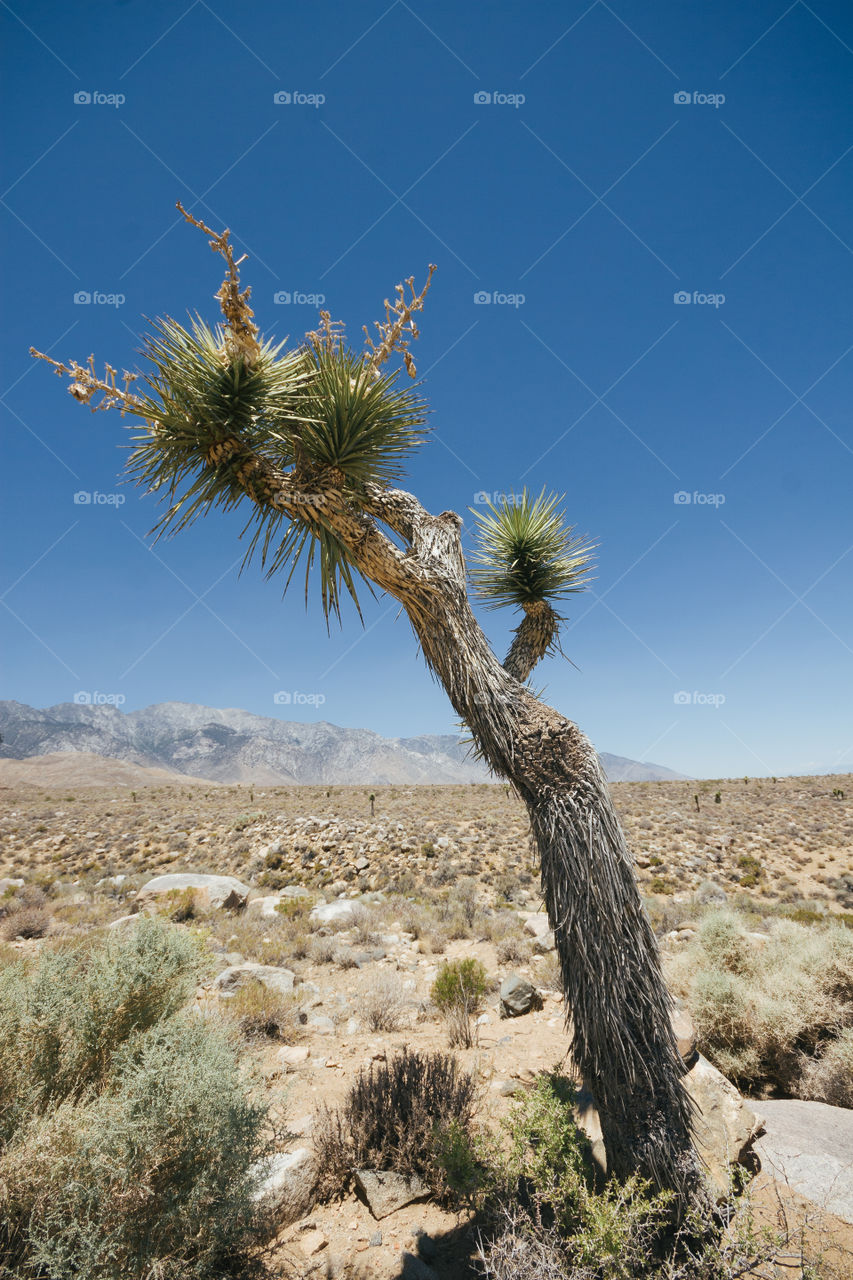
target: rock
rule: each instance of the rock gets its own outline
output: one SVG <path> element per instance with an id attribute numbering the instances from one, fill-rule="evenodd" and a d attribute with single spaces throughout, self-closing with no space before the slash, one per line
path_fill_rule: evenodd
<path id="1" fill-rule="evenodd" d="M 309 915 L 309 919 L 312 924 L 323 925 L 334 923 L 340 923 L 353 924 L 356 918 L 356 910 L 352 901 L 335 901 L 327 904 L 319 904 L 312 909 Z"/>
<path id="2" fill-rule="evenodd" d="M 299 1236 L 298 1242 L 300 1250 L 304 1253 L 306 1257 L 311 1257 L 322 1251 L 328 1244 L 328 1239 L 320 1229 L 307 1230 Z"/>
<path id="3" fill-rule="evenodd" d="M 585 1083 L 576 1093 L 573 1111 L 575 1122 L 589 1140 L 591 1145 L 593 1162 L 603 1176 L 607 1172 L 607 1161 L 600 1120 L 596 1107 L 594 1097 Z"/>
<path id="4" fill-rule="evenodd" d="M 263 965 L 252 962 L 245 962 L 227 967 L 216 978 L 214 984 L 221 995 L 231 995 L 240 987 L 251 981 L 258 981 L 266 988 L 284 995 L 292 993 L 294 985 L 294 973 L 288 969 Z"/>
<path id="5" fill-rule="evenodd" d="M 733 1084 L 729 1081 L 702 1055 L 698 1053 L 696 1062 L 684 1078 L 684 1085 L 698 1108 L 694 1129 L 696 1146 L 705 1166 L 705 1171 L 715 1191 L 722 1195 L 729 1192 L 729 1168 L 742 1160 L 755 1137 L 761 1130 L 763 1122 L 744 1101 Z"/>
<path id="6" fill-rule="evenodd" d="M 267 896 L 250 900 L 247 905 L 247 910 L 253 914 L 257 914 L 267 918 L 275 918 L 279 913 L 277 909 L 280 901 L 279 896 Z"/>
<path id="7" fill-rule="evenodd" d="M 433 1261 L 437 1254 L 437 1246 L 435 1242 L 432 1238 L 421 1226 L 417 1225 L 412 1228 L 412 1235 L 416 1243 L 417 1253 L 420 1258 L 428 1262 Z"/>
<path id="8" fill-rule="evenodd" d="M 408 1177 L 397 1172 L 362 1169 L 355 1171 L 356 1186 L 362 1194 L 375 1218 L 381 1219 L 414 1201 L 425 1198 L 430 1195 L 430 1189 L 418 1178 L 414 1176 Z"/>
<path id="9" fill-rule="evenodd" d="M 514 1017 L 521 1016 L 541 1006 L 541 1000 L 535 987 L 527 980 L 516 974 L 511 974 L 502 981 L 500 989 L 500 1005 L 502 1017 Z"/>
<path id="10" fill-rule="evenodd" d="M 302 1147 L 290 1152 L 276 1154 L 252 1168 L 249 1173 L 263 1174 L 263 1180 L 254 1192 L 253 1199 L 257 1201 L 264 1199 L 295 1199 L 305 1203 L 310 1199 L 314 1176 L 311 1154 L 308 1148 Z"/>
<path id="11" fill-rule="evenodd" d="M 335 1024 L 333 1020 L 326 1015 L 310 1014 L 307 1020 L 307 1025 L 316 1033 L 322 1035 L 331 1035 L 335 1033 Z"/>
<path id="12" fill-rule="evenodd" d="M 762 1170 L 845 1222 L 853 1224 L 853 1110 L 836 1107 L 821 1102 L 785 1099 L 761 1101 L 766 1132 L 755 1141 L 754 1149 L 761 1162 Z"/>
<path id="13" fill-rule="evenodd" d="M 527 913 L 524 925 L 524 931 L 532 937 L 537 938 L 544 936 L 550 931 L 550 926 L 547 913 L 543 912 Z"/>
<path id="14" fill-rule="evenodd" d="M 545 933 L 541 934 L 536 937 L 533 943 L 534 952 L 542 953 L 547 953 L 555 950 L 556 946 L 554 933 L 551 929 Z"/>
<path id="15" fill-rule="evenodd" d="M 305 1063 L 308 1059 L 310 1051 L 306 1046 L 285 1046 L 278 1050 L 277 1056 L 279 1061 L 287 1068 L 295 1069 L 298 1066 Z"/>
<path id="16" fill-rule="evenodd" d="M 401 1255 L 399 1276 L 401 1280 L 437 1280 L 437 1273 L 421 1259 L 411 1253 L 403 1251 Z"/>
<path id="17" fill-rule="evenodd" d="M 24 886 L 25 882 L 23 878 L 0 878 L 0 895 L 11 894 L 15 890 Z"/>
<path id="18" fill-rule="evenodd" d="M 671 1024 L 676 1038 L 678 1050 L 685 1064 L 689 1066 L 693 1065 L 694 1060 L 697 1049 L 695 1027 L 691 1016 L 686 1009 L 675 1009 L 671 1016 Z"/>
<path id="19" fill-rule="evenodd" d="M 295 899 L 308 897 L 312 896 L 311 891 L 303 886 L 297 885 L 285 886 L 280 892 L 280 896 L 283 898 Z"/>
<path id="20" fill-rule="evenodd" d="M 368 1247 L 378 1247 L 382 1245 L 383 1241 L 382 1230 L 378 1230 L 372 1234 L 368 1240 Z"/>
<path id="21" fill-rule="evenodd" d="M 140 907 L 150 905 L 163 895 L 183 892 L 188 889 L 193 890 L 203 904 L 213 909 L 242 909 L 245 905 L 251 889 L 234 877 L 193 873 L 170 873 L 155 877 L 144 885 L 137 894 L 136 901 Z"/>
<path id="22" fill-rule="evenodd" d="M 368 859 L 362 856 L 357 859 L 353 865 L 357 871 L 364 871 L 368 869 L 370 865 Z"/>

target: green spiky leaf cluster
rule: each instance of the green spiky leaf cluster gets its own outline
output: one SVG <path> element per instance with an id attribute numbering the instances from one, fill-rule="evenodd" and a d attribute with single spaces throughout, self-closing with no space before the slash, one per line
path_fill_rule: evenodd
<path id="1" fill-rule="evenodd" d="M 344 476 L 348 486 L 355 490 L 367 482 L 390 484 L 398 482 L 404 472 L 403 462 L 406 456 L 423 442 L 426 405 L 411 387 L 397 385 L 397 371 L 376 377 L 361 354 L 354 353 L 340 344 L 310 349 L 309 353 L 314 371 L 306 406 L 306 423 L 300 430 L 299 445 L 301 455 L 318 472 L 332 467 Z"/>
<path id="2" fill-rule="evenodd" d="M 323 477 L 333 469 L 347 499 L 358 505 L 358 494 L 367 482 L 388 484 L 400 479 L 405 455 L 423 440 L 424 403 L 410 388 L 397 388 L 395 374 L 373 377 L 362 356 L 353 354 L 341 343 L 303 346 L 285 354 L 283 347 L 264 342 L 251 364 L 240 356 L 226 357 L 225 332 L 193 319 L 189 329 L 170 319 L 155 322 L 143 348 L 153 368 L 146 376 L 147 388 L 133 412 L 144 420 L 147 428 L 136 437 L 128 465 L 129 474 L 149 491 L 164 491 L 170 505 L 159 525 L 160 532 L 177 532 L 214 506 L 234 507 L 247 496 L 237 473 L 246 456 L 230 455 L 211 466 L 211 448 L 236 439 L 252 454 L 297 477 L 306 491 L 306 519 L 293 519 L 271 507 L 255 506 L 246 528 L 253 531 L 246 560 L 259 548 L 269 575 L 284 571 L 286 587 L 298 566 L 305 568 L 306 597 L 313 571 L 318 569 L 321 599 L 326 616 L 340 616 L 341 594 L 346 591 L 358 606 L 354 571 L 343 545 L 323 523 L 322 505 L 311 504 L 312 490 L 322 489 Z"/>
<path id="3" fill-rule="evenodd" d="M 135 439 L 127 471 L 149 491 L 165 490 L 171 506 L 161 525 L 178 530 L 212 506 L 234 504 L 244 496 L 235 476 L 236 459 L 215 468 L 208 466 L 208 453 L 213 445 L 237 437 L 253 452 L 283 468 L 293 464 L 293 436 L 305 411 L 305 396 L 312 374 L 302 350 L 283 354 L 281 346 L 263 343 L 255 361 L 249 366 L 239 357 L 230 361 L 223 358 L 224 330 L 212 329 L 199 319 L 192 320 L 189 331 L 172 319 L 157 321 L 145 339 L 144 352 L 154 368 L 145 375 L 148 388 L 136 413 L 146 421 L 147 429 Z"/>
<path id="4" fill-rule="evenodd" d="M 562 498 L 542 491 L 534 500 L 525 487 L 519 502 L 504 498 L 498 507 L 489 503 L 486 509 L 475 511 L 477 550 L 472 560 L 471 578 L 476 590 L 489 608 L 508 606 L 522 607 L 542 601 L 552 603 L 584 589 L 587 584 L 594 546 L 582 536 L 576 536 L 559 508 Z"/>

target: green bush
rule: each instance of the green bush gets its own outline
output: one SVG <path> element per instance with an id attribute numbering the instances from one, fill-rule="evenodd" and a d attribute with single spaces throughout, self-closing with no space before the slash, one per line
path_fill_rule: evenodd
<path id="1" fill-rule="evenodd" d="M 588 1140 L 578 1129 L 571 1114 L 575 1088 L 564 1076 L 540 1075 L 531 1091 L 513 1106 L 503 1125 L 504 1141 L 493 1142 L 484 1182 L 483 1210 L 498 1226 L 488 1243 L 481 1248 L 481 1261 L 486 1275 L 501 1280 L 573 1276 L 599 1280 L 628 1280 L 654 1273 L 656 1252 L 670 1221 L 671 1192 L 655 1192 L 638 1177 L 621 1184 L 612 1179 L 597 1191 Z"/>
<path id="2" fill-rule="evenodd" d="M 113 1280 L 210 1280 L 235 1271 L 258 1223 L 256 1163 L 266 1155 L 265 1110 L 251 1100 L 231 1045 L 223 1034 L 193 1013 L 178 1012 L 196 983 L 199 966 L 197 943 L 183 931 L 153 920 L 140 922 L 132 931 L 42 953 L 36 962 L 14 961 L 0 973 L 0 1083 L 3 1106 L 0 1170 L 0 1275 L 10 1278 Z"/>
<path id="3" fill-rule="evenodd" d="M 465 1179 L 476 1099 L 475 1083 L 450 1054 L 426 1054 L 405 1049 L 386 1063 L 361 1070 L 339 1110 L 321 1109 L 313 1130 L 317 1166 L 320 1171 L 319 1195 L 326 1200 L 342 1196 L 351 1185 L 354 1170 L 367 1167 L 419 1176 L 445 1205 L 459 1202 L 460 1182 Z"/>
<path id="4" fill-rule="evenodd" d="M 486 970 L 480 961 L 471 956 L 460 960 L 448 961 L 442 965 L 432 986 L 431 995 L 433 1002 L 447 1024 L 451 1045 L 470 1047 L 473 1041 L 471 1021 L 481 1010 L 483 1000 L 488 988 Z"/>

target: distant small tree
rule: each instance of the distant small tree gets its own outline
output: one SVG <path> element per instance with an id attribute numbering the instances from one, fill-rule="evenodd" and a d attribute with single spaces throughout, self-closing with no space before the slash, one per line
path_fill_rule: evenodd
<path id="1" fill-rule="evenodd" d="M 593 548 L 566 523 L 557 496 L 544 494 L 488 505 L 475 516 L 479 547 L 469 577 L 488 607 L 510 606 L 523 614 L 504 664 L 495 656 L 472 610 L 461 540 L 462 518 L 451 510 L 431 515 L 413 495 L 397 487 L 406 457 L 424 439 L 425 403 L 383 366 L 396 351 L 413 379 L 417 375 L 410 348 L 434 269 L 419 294 L 411 277 L 397 292 L 361 353 L 347 345 L 340 325 L 323 311 L 319 328 L 290 351 L 260 338 L 227 230 L 219 234 L 182 210 L 224 259 L 227 271 L 218 295 L 225 322 L 213 330 L 197 316 L 187 329 L 170 318 L 156 322 L 144 345 L 151 367 L 138 394 L 135 373 L 97 375 L 93 358 L 67 366 L 32 351 L 70 379 L 71 396 L 95 409 L 118 408 L 142 423 L 127 469 L 141 486 L 170 500 L 158 530 L 179 531 L 214 508 L 247 507 L 248 559 L 257 549 L 269 575 L 305 569 L 306 591 L 314 568 L 327 623 L 348 593 L 356 604 L 359 578 L 401 601 L 426 660 L 492 771 L 512 784 L 529 813 L 572 1026 L 572 1056 L 597 1099 L 610 1170 L 623 1178 L 637 1171 L 687 1205 L 700 1185 L 687 1095 L 655 938 L 640 899 L 634 868 L 597 754 L 576 725 L 535 696 L 527 681 L 539 660 L 559 649 L 560 602 L 584 587 Z"/>

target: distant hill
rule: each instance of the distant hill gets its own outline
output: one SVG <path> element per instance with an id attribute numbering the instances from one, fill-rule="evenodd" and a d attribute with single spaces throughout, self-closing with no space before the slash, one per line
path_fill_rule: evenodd
<path id="1" fill-rule="evenodd" d="M 65 703 L 39 710 L 14 701 L 0 702 L 0 759 L 21 761 L 64 753 L 83 753 L 190 778 L 226 783 L 254 783 L 259 785 L 464 783 L 490 780 L 488 769 L 469 755 L 467 745 L 454 734 L 387 739 L 367 729 L 347 729 L 325 722 L 310 724 L 284 721 L 235 709 L 219 709 L 172 701 L 125 713 L 116 707 Z M 603 753 L 601 759 L 610 780 L 663 780 L 684 777 L 666 768 Z"/>

